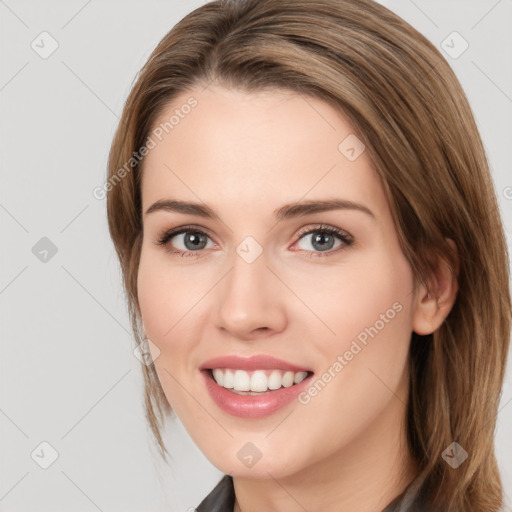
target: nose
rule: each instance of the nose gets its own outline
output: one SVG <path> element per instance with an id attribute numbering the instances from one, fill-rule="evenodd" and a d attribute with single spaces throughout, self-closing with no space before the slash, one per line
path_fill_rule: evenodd
<path id="1" fill-rule="evenodd" d="M 286 298 L 286 288 L 276 275 L 275 271 L 267 266 L 268 262 L 263 253 L 255 260 L 250 263 L 235 252 L 232 262 L 232 267 L 217 288 L 214 300 L 216 305 L 215 321 L 217 328 L 229 333 L 233 337 L 242 340 L 249 340 L 261 337 L 267 337 L 286 328 L 287 321 L 285 304 Z"/>

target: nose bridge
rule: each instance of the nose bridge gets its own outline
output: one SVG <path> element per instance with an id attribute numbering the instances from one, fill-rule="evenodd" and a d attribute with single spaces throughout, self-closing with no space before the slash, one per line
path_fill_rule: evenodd
<path id="1" fill-rule="evenodd" d="M 268 263 L 268 259 L 261 246 L 252 241 L 248 242 L 244 241 L 236 247 L 231 260 L 232 269 L 228 278 L 229 286 L 229 293 L 239 294 L 243 296 L 247 294 L 253 294 L 258 291 L 263 293 L 265 288 L 265 281 L 269 279 L 270 270 L 267 267 Z"/>
<path id="2" fill-rule="evenodd" d="M 216 298 L 217 308 L 217 320 L 218 326 L 232 332 L 234 336 L 241 337 L 247 336 L 257 329 L 278 330 L 282 329 L 285 322 L 284 304 L 282 303 L 278 280 L 273 273 L 267 266 L 270 263 L 262 246 L 252 237 L 246 237 L 236 248 L 230 260 L 230 270 L 223 283 Z"/>

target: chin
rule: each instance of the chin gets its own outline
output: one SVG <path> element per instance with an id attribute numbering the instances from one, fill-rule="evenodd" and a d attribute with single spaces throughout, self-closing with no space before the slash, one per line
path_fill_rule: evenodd
<path id="1" fill-rule="evenodd" d="M 297 453 L 287 453 L 269 443 L 255 441 L 254 443 L 245 439 L 238 441 L 233 441 L 227 445 L 220 446 L 220 452 L 214 453 L 208 453 L 208 450 L 203 452 L 210 462 L 221 471 L 234 477 L 245 478 L 263 479 L 274 478 L 283 478 L 295 473 L 300 470 L 300 462 L 297 457 Z M 231 453 L 234 455 L 228 457 L 227 453 Z"/>

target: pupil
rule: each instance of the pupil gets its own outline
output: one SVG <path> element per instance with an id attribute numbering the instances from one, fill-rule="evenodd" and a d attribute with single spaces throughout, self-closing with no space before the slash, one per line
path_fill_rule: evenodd
<path id="1" fill-rule="evenodd" d="M 325 244 L 325 241 L 330 239 L 331 243 L 332 242 L 334 238 L 329 234 L 324 234 L 317 234 L 313 239 L 313 245 L 317 248 L 315 244 L 317 244 L 317 242 L 322 243 L 322 240 Z M 332 243 L 330 244 L 330 246 L 326 248 L 324 244 L 324 246 L 320 245 L 319 249 L 323 250 L 332 248 Z"/>
<path id="2" fill-rule="evenodd" d="M 200 239 L 202 236 L 204 239 L 204 236 L 199 233 L 191 233 L 185 237 L 185 244 L 187 247 L 196 248 L 197 250 L 198 245 L 205 241 Z M 190 247 L 188 244 L 189 241 L 192 245 Z"/>

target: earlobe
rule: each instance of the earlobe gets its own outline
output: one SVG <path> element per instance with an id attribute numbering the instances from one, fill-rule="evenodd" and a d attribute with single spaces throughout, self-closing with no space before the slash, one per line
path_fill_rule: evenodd
<path id="1" fill-rule="evenodd" d="M 436 270 L 431 275 L 428 280 L 427 285 L 421 284 L 418 288 L 415 297 L 414 308 L 412 322 L 412 328 L 414 332 L 420 335 L 427 335 L 432 333 L 440 327 L 450 312 L 455 302 L 458 290 L 458 261 L 455 272 L 445 259 L 439 259 Z M 450 239 L 446 239 L 456 254 L 457 250 L 454 242 Z"/>

